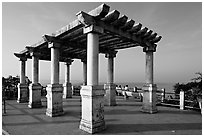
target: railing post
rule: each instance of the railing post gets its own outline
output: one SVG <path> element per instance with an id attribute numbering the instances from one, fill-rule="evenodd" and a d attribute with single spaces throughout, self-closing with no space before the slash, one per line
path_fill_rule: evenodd
<path id="1" fill-rule="evenodd" d="M 162 89 L 161 98 L 161 102 L 164 102 L 165 96 L 165 88 Z"/>
<path id="2" fill-rule="evenodd" d="M 184 99 L 185 101 L 184 96 L 184 91 L 182 89 L 180 92 L 180 109 L 183 110 L 184 110 L 184 106 L 185 108 L 184 103 Z"/>
<path id="3" fill-rule="evenodd" d="M 4 114 L 6 114 L 6 100 L 5 93 L 4 93 L 3 98 L 4 111 Z M 6 91 L 2 91 L 4 92 L 5 92 Z"/>

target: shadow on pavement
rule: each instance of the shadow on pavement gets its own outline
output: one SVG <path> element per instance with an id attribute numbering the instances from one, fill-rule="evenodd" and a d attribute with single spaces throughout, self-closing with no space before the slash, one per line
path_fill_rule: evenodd
<path id="1" fill-rule="evenodd" d="M 142 134 L 142 132 L 153 131 L 163 131 L 180 130 L 202 130 L 202 124 L 200 123 L 171 123 L 167 124 L 110 124 L 106 125 L 106 130 L 105 130 L 99 134 L 118 134 L 122 133 L 124 134 L 135 133 Z"/>

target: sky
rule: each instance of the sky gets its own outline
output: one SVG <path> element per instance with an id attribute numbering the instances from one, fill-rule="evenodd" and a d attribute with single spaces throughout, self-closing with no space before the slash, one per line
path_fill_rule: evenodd
<path id="1" fill-rule="evenodd" d="M 140 23 L 162 36 L 162 40 L 158 43 L 157 50 L 154 54 L 154 79 L 155 83 L 185 83 L 190 81 L 194 77 L 196 72 L 202 72 L 202 2 L 192 3 L 179 3 L 167 2 L 163 3 L 155 2 L 151 3 L 147 2 L 144 3 L 140 2 L 106 2 L 106 4 L 110 6 L 110 11 L 117 9 L 121 15 L 126 15 L 129 19 L 133 19 L 136 23 Z M 10 3 L 3 2 L 2 5 L 2 76 L 4 77 L 20 75 L 20 63 L 19 59 L 15 57 L 13 53 L 22 51 L 26 45 L 31 45 L 39 41 L 44 34 L 50 34 L 61 28 L 76 19 L 77 19 L 76 14 L 80 11 L 88 12 L 102 4 L 101 2 L 88 2 L 84 3 L 80 2 L 74 3 L 69 2 L 49 3 L 22 2 L 18 3 L 8 2 Z M 145 80 L 145 54 L 142 49 L 142 47 L 134 47 L 134 48 L 119 50 L 115 59 L 114 74 L 114 82 L 139 82 L 143 83 Z M 71 74 L 70 76 L 71 82 L 82 82 L 83 77 L 82 73 L 82 62 L 79 60 L 74 60 L 70 68 Z M 50 80 L 50 61 L 40 61 L 39 74 L 40 83 L 41 82 Z M 99 54 L 99 82 L 105 82 L 107 78 L 107 60 L 104 54 Z M 32 80 L 32 75 L 31 71 L 32 61 L 28 60 L 26 63 L 26 75 Z M 60 63 L 60 83 L 63 83 L 65 75 L 65 67 L 64 63 Z"/>

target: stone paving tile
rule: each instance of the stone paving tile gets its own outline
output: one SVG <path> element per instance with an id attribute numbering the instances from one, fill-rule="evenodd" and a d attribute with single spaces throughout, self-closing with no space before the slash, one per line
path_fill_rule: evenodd
<path id="1" fill-rule="evenodd" d="M 189 135 L 202 135 L 202 117 L 200 113 L 195 111 L 187 110 L 181 110 L 174 108 L 159 106 L 158 107 L 159 112 L 155 114 L 149 114 L 140 112 L 141 102 L 137 102 L 133 99 L 125 100 L 121 97 L 117 97 L 117 106 L 105 106 L 105 114 L 106 130 L 96 134 L 103 135 L 132 135 L 173 135 Z M 18 104 L 15 100 L 11 100 L 7 101 L 7 114 L 2 116 L 2 126 L 4 130 L 13 135 L 89 135 L 85 132 L 80 130 L 79 126 L 81 114 L 81 106 L 80 97 L 74 96 L 72 98 L 63 100 L 63 108 L 65 113 L 63 116 L 57 117 L 52 118 L 45 115 L 46 107 L 46 101 L 44 97 L 42 100 L 43 108 L 31 109 L 27 107 L 27 103 Z"/>

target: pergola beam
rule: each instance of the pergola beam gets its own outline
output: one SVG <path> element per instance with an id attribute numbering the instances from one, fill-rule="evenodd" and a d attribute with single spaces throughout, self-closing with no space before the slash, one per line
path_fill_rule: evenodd
<path id="1" fill-rule="evenodd" d="M 128 18 L 126 15 L 120 16 L 120 12 L 116 10 L 113 10 L 109 12 L 110 8 L 107 4 L 103 4 L 98 7 L 94 9 L 87 13 L 82 11 L 77 14 L 77 20 L 75 20 L 64 27 L 58 30 L 54 33 L 48 37 L 45 34 L 46 39 L 44 38 L 32 45 L 26 48 L 19 53 L 25 56 L 29 56 L 30 52 L 37 51 L 41 52 L 43 50 L 48 50 L 50 53 L 48 46 L 48 42 L 56 42 L 61 43 L 63 50 L 67 51 L 74 54 L 79 54 L 77 53 L 83 54 L 86 50 L 87 46 L 86 45 L 87 40 L 86 36 L 83 32 L 83 27 L 90 25 L 98 26 L 104 29 L 104 33 L 99 35 L 99 53 L 105 53 L 113 48 L 118 49 L 122 49 L 119 45 L 121 41 L 122 46 L 125 42 L 126 44 L 122 48 L 128 47 L 134 45 L 144 47 L 148 47 L 160 41 L 162 37 L 160 36 L 157 37 L 157 33 L 155 33 L 151 30 L 148 31 L 148 28 L 144 27 L 141 29 L 142 25 L 141 23 L 135 24 L 135 21 L 131 19 L 127 20 Z M 65 55 L 65 57 L 69 57 L 69 55 Z M 126 40 L 130 42 L 128 44 Z M 74 56 L 74 58 L 79 58 L 77 57 Z"/>
<path id="2" fill-rule="evenodd" d="M 118 19 L 118 18 L 120 14 L 120 12 L 116 10 L 114 10 L 110 12 L 106 15 L 106 17 L 101 20 L 105 22 L 107 23 L 109 23 L 113 22 Z"/>
<path id="3" fill-rule="evenodd" d="M 124 38 L 129 39 L 129 40 L 134 42 L 137 43 L 141 43 L 141 39 L 140 39 L 134 35 L 131 34 L 127 32 L 125 32 L 121 29 L 119 28 L 115 28 L 115 26 L 108 24 L 107 24 L 104 22 L 100 20 L 96 20 L 90 15 L 82 11 L 81 12 L 77 14 L 77 16 L 80 22 L 84 24 L 85 25 L 94 25 L 92 24 L 99 26 L 103 28 L 103 29 L 118 35 Z"/>
<path id="4" fill-rule="evenodd" d="M 131 19 L 129 20 L 128 20 L 124 26 L 120 28 L 123 30 L 124 31 L 128 30 L 132 28 L 135 22 L 135 21 Z"/>

